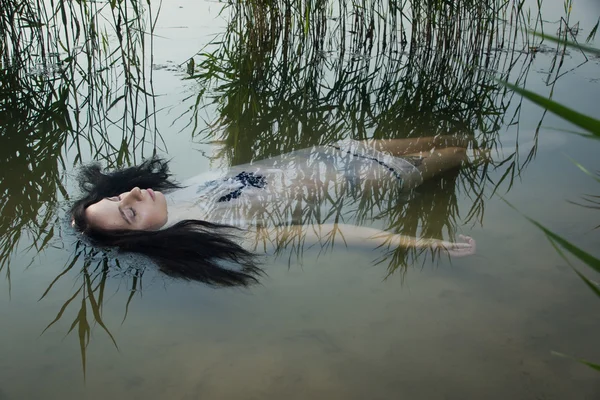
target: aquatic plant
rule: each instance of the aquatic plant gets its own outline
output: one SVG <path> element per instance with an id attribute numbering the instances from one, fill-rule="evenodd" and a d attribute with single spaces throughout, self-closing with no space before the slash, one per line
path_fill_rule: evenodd
<path id="1" fill-rule="evenodd" d="M 109 281 L 109 277 L 119 274 L 121 280 L 129 281 L 126 289 L 129 293 L 124 308 L 123 323 L 127 317 L 130 304 L 134 296 L 141 291 L 144 268 L 140 266 L 122 266 L 119 260 L 111 257 L 105 252 L 77 242 L 68 263 L 49 285 L 39 299 L 44 299 L 58 281 L 69 273 L 81 262 L 80 273 L 80 284 L 73 293 L 64 303 L 53 320 L 47 325 L 42 334 L 63 318 L 66 311 L 72 302 L 79 307 L 67 333 L 76 332 L 78 338 L 84 379 L 86 375 L 87 357 L 87 348 L 90 342 L 93 325 L 99 325 L 110 338 L 116 349 L 119 349 L 116 340 L 103 320 L 103 307 Z"/>
<path id="2" fill-rule="evenodd" d="M 75 2 L 0 0 L 0 155 L 0 188 L 3 198 L 0 208 L 0 272 L 5 276 L 11 292 L 11 257 L 23 247 L 38 254 L 49 246 L 65 247 L 62 229 L 64 225 L 59 204 L 68 200 L 69 177 L 62 172 L 70 166 L 83 161 L 100 160 L 110 168 L 135 163 L 140 159 L 154 154 L 162 139 L 155 127 L 155 107 L 152 83 L 152 71 L 147 64 L 152 46 L 155 17 L 150 3 L 135 0 L 98 2 L 84 0 Z M 97 323 L 112 337 L 101 316 L 108 267 L 105 261 L 95 265 L 91 250 L 79 242 L 72 257 L 42 297 L 67 273 L 80 270 L 81 286 L 65 303 L 47 329 L 66 314 L 70 305 L 80 304 L 69 333 L 77 327 L 84 373 L 86 368 L 85 350 L 89 342 L 91 329 Z M 141 274 L 127 274 L 131 279 L 131 294 L 125 306 L 126 310 L 141 280 Z"/>
<path id="3" fill-rule="evenodd" d="M 578 127 L 583 130 L 578 132 L 564 131 L 569 134 L 576 134 L 595 141 L 600 140 L 600 120 L 594 117 L 579 112 L 556 101 L 545 97 L 513 84 L 506 82 L 501 82 L 506 86 L 536 104 Z M 549 229 L 541 223 L 529 217 L 525 217 L 534 225 L 543 232 L 557 252 L 591 291 L 600 298 L 600 287 L 597 282 L 589 278 L 577 268 L 566 255 L 573 256 L 595 273 L 600 273 L 600 259 L 582 248 Z M 569 41 L 564 37 L 555 37 L 543 34 L 538 34 L 541 38 L 557 43 L 563 50 L 569 47 L 600 57 L 600 50 L 574 42 Z M 594 209 L 600 210 L 600 195 L 584 195 L 582 206 Z M 596 182 L 600 183 L 600 171 L 593 174 L 575 161 L 573 162 L 585 173 L 592 177 Z M 600 371 L 600 365 L 583 359 L 575 359 L 583 364 Z M 591 32 L 597 32 L 598 22 Z M 558 355 L 565 356 L 563 353 L 553 352 Z M 599 229 L 599 225 L 593 229 Z"/>
<path id="4" fill-rule="evenodd" d="M 146 75 L 147 21 L 152 32 L 154 22 L 151 7 L 135 1 L 102 3 L 86 1 L 74 2 L 0 0 L 0 33 L 0 160 L 5 167 L 0 173 L 0 188 L 5 200 L 0 207 L 0 271 L 6 275 L 10 289 L 10 258 L 24 234 L 32 247 L 39 252 L 52 240 L 58 228 L 55 209 L 59 199 L 68 197 L 62 172 L 68 164 L 92 159 L 99 160 L 112 167 L 135 162 L 139 156 L 152 154 L 160 141 L 159 133 L 153 128 L 154 104 L 151 81 Z"/>
<path id="5" fill-rule="evenodd" d="M 473 136 L 476 148 L 495 150 L 499 145 L 499 134 L 514 95 L 494 79 L 498 70 L 505 76 L 517 76 L 517 82 L 524 81 L 531 65 L 527 28 L 541 26 L 539 12 L 532 19 L 520 1 L 417 2 L 405 1 L 340 2 L 322 1 L 296 2 L 229 1 L 226 8 L 229 18 L 226 31 L 187 62 L 188 79 L 197 82 L 198 91 L 187 100 L 194 103 L 184 114 L 195 136 L 219 146 L 213 160 L 229 165 L 243 164 L 310 146 L 328 144 L 344 138 L 363 139 L 415 138 L 442 134 Z M 465 222 L 482 220 L 490 173 L 495 169 L 505 170 L 495 188 L 509 180 L 509 187 L 535 155 L 535 145 L 530 156 L 521 161 L 517 152 L 498 162 L 485 160 L 463 171 L 461 180 L 451 173 L 436 182 L 436 197 L 421 196 L 403 204 L 373 204 L 376 193 L 365 193 L 359 202 L 358 223 L 369 217 L 382 220 L 387 230 L 413 236 L 453 236 L 458 226 L 456 190 L 441 190 L 453 187 L 466 193 L 473 201 Z M 388 251 L 389 273 L 413 264 L 420 254 L 391 247 Z M 519 105 L 512 105 L 515 110 L 511 123 L 517 126 Z M 204 121 L 204 112 L 217 115 L 212 120 Z M 341 219 L 340 213 L 329 217 L 333 220 Z M 374 216 L 374 210 L 388 209 Z"/>

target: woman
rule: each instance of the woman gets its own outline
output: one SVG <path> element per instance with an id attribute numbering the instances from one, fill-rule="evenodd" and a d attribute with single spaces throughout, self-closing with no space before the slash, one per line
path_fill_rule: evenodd
<path id="1" fill-rule="evenodd" d="M 99 246 L 111 246 L 149 256 L 167 274 L 217 285 L 245 285 L 256 281 L 262 271 L 256 266 L 255 253 L 246 249 L 274 245 L 276 250 L 290 246 L 302 246 L 307 242 L 333 243 L 336 236 L 348 244 L 366 244 L 438 249 L 454 256 L 474 254 L 475 242 L 470 237 L 462 237 L 465 243 L 455 243 L 434 239 L 409 237 L 359 225 L 396 204 L 401 195 L 444 171 L 460 167 L 466 160 L 467 138 L 441 137 L 430 138 L 362 141 L 346 140 L 333 145 L 308 148 L 251 164 L 233 167 L 215 179 L 199 176 L 180 185 L 170 179 L 167 162 L 155 158 L 133 167 L 105 174 L 97 164 L 83 168 L 80 177 L 80 186 L 85 195 L 71 208 L 73 226 Z"/>

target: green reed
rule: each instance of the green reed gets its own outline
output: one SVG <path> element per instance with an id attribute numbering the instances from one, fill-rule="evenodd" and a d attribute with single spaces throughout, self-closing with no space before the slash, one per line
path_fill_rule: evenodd
<path id="1" fill-rule="evenodd" d="M 53 320 L 45 328 L 42 333 L 47 331 L 63 318 L 65 313 L 72 303 L 75 307 L 76 312 L 67 334 L 75 332 L 78 338 L 82 364 L 83 375 L 85 380 L 87 367 L 87 348 L 90 342 L 93 325 L 98 325 L 109 337 L 114 345 L 118 349 L 117 342 L 102 317 L 104 301 L 109 283 L 109 278 L 115 275 L 115 270 L 120 275 L 122 280 L 131 280 L 127 288 L 129 293 L 125 306 L 123 323 L 127 317 L 129 307 L 134 296 L 141 288 L 144 269 L 139 267 L 123 267 L 117 258 L 111 257 L 106 253 L 78 242 L 67 264 L 63 270 L 49 285 L 42 295 L 40 300 L 44 299 L 53 288 L 55 284 L 80 264 L 80 284 L 64 303 Z"/>
<path id="2" fill-rule="evenodd" d="M 147 20 L 153 21 L 150 7 L 135 0 L 124 2 L 56 2 L 0 0 L 0 137 L 2 141 L 0 159 L 5 167 L 0 174 L 0 188 L 6 200 L 0 207 L 0 271 L 10 276 L 10 256 L 24 234 L 29 236 L 34 248 L 44 247 L 53 237 L 57 228 L 54 219 L 58 199 L 69 197 L 63 185 L 64 179 L 61 173 L 68 163 L 77 163 L 83 160 L 102 160 L 111 167 L 134 162 L 139 155 L 153 153 L 160 139 L 153 127 L 154 103 L 148 77 L 145 53 L 148 45 L 146 40 Z"/>
<path id="3" fill-rule="evenodd" d="M 542 24 L 538 12 L 533 19 L 520 1 L 501 2 L 497 1 L 422 2 L 412 1 L 322 1 L 228 2 L 229 21 L 225 33 L 192 58 L 188 65 L 189 79 L 198 81 L 198 93 L 189 100 L 195 103 L 188 113 L 189 125 L 200 140 L 208 140 L 220 145 L 215 158 L 228 165 L 236 165 L 275 156 L 300 148 L 331 143 L 344 138 L 363 139 L 414 138 L 444 134 L 474 136 L 480 149 L 495 151 L 513 94 L 495 80 L 497 70 L 503 77 L 516 76 L 519 83 L 527 77 L 531 60 L 528 53 L 531 38 L 526 29 Z M 448 196 L 390 207 L 384 218 L 389 230 L 409 235 L 441 236 L 442 231 L 452 237 L 456 229 L 457 201 L 455 191 L 440 190 Z M 482 220 L 489 172 L 496 168 L 504 168 L 507 172 L 497 184 L 501 185 L 508 176 L 512 182 L 531 159 L 519 160 L 516 153 L 496 163 L 486 161 L 465 170 L 460 188 L 474 201 L 466 220 Z M 389 271 L 410 265 L 413 258 L 403 249 L 388 249 L 393 253 Z M 365 193 L 359 213 L 364 215 L 373 209 L 371 193 Z M 206 109 L 218 116 L 204 128 L 201 116 Z M 439 186 L 454 187 L 457 177 L 449 175 L 438 182 Z"/>
<path id="4" fill-rule="evenodd" d="M 148 60 L 155 18 L 150 3 L 134 0 L 102 2 L 82 1 L 0 0 L 0 140 L 0 160 L 3 166 L 0 176 L 0 190 L 4 197 L 0 209 L 0 272 L 6 276 L 10 294 L 11 286 L 11 259 L 20 246 L 38 253 L 51 246 L 65 248 L 64 240 L 70 236 L 64 229 L 69 223 L 63 216 L 73 184 L 63 172 L 69 165 L 98 159 L 111 168 L 134 163 L 141 157 L 154 154 L 162 139 L 155 128 L 155 107 L 152 84 L 152 72 Z M 82 285 L 65 303 L 55 319 L 48 328 L 65 315 L 70 306 L 79 305 L 70 332 L 77 328 L 80 343 L 84 373 L 86 368 L 85 351 L 92 327 L 98 324 L 113 338 L 102 320 L 101 313 L 107 274 L 106 265 L 92 267 L 89 249 L 82 249 L 83 242 L 77 242 L 75 254 L 48 289 L 69 272 L 80 270 Z M 139 284 L 139 276 L 132 277 L 132 296 Z"/>
<path id="5" fill-rule="evenodd" d="M 594 117 L 579 112 L 558 102 L 507 82 L 502 83 L 529 100 L 578 127 L 583 130 L 578 132 L 565 131 L 570 134 L 576 134 L 595 141 L 600 140 L 600 120 Z M 539 222 L 528 217 L 524 217 L 544 233 L 557 252 L 591 291 L 600 299 L 600 287 L 597 282 L 589 278 L 576 267 L 572 263 L 567 255 L 574 257 L 596 274 L 600 274 L 600 259 L 547 228 Z M 569 26 L 565 24 L 564 36 L 554 37 L 543 34 L 538 35 L 546 40 L 556 43 L 558 48 L 557 54 L 564 54 L 564 50 L 568 47 L 576 50 L 583 51 L 596 56 L 600 56 L 600 50 L 574 42 L 565 40 L 570 32 Z M 600 195 L 583 195 L 583 203 L 574 202 L 576 204 L 591 209 L 600 210 Z M 573 162 L 585 173 L 592 177 L 596 182 L 600 184 L 600 171 L 592 173 L 575 161 Z M 591 368 L 600 371 L 600 364 L 593 363 L 582 359 L 574 359 Z M 592 30 L 588 40 L 594 35 L 600 22 L 599 21 Z M 555 355 L 568 357 L 561 353 L 554 352 Z M 567 1 L 565 7 L 569 7 L 571 1 Z M 598 229 L 600 225 L 593 228 Z"/>

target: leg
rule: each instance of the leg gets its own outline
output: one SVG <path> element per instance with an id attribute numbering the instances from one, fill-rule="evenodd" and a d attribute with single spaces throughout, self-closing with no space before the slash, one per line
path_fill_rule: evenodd
<path id="1" fill-rule="evenodd" d="M 435 148 L 435 149 L 452 147 L 459 148 L 467 148 L 470 142 L 472 142 L 473 138 L 469 136 L 444 136 L 441 135 L 433 137 L 423 137 L 411 139 L 387 139 L 367 141 L 367 143 L 378 150 L 390 153 L 395 156 L 400 156 L 418 152 L 430 151 Z"/>
<path id="2" fill-rule="evenodd" d="M 449 148 L 437 149 L 432 152 L 421 153 L 420 155 L 424 157 L 422 163 L 417 167 L 421 173 L 424 180 L 430 179 L 445 171 L 459 167 L 468 161 L 466 149 L 462 147 L 447 147 Z"/>

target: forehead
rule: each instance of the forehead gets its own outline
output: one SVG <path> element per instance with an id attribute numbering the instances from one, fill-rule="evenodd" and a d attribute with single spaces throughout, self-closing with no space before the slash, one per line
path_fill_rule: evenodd
<path id="1" fill-rule="evenodd" d="M 87 207 L 85 211 L 86 218 L 90 225 L 103 229 L 119 229 L 127 227 L 127 222 L 124 220 L 116 202 L 114 202 L 104 199 Z"/>

